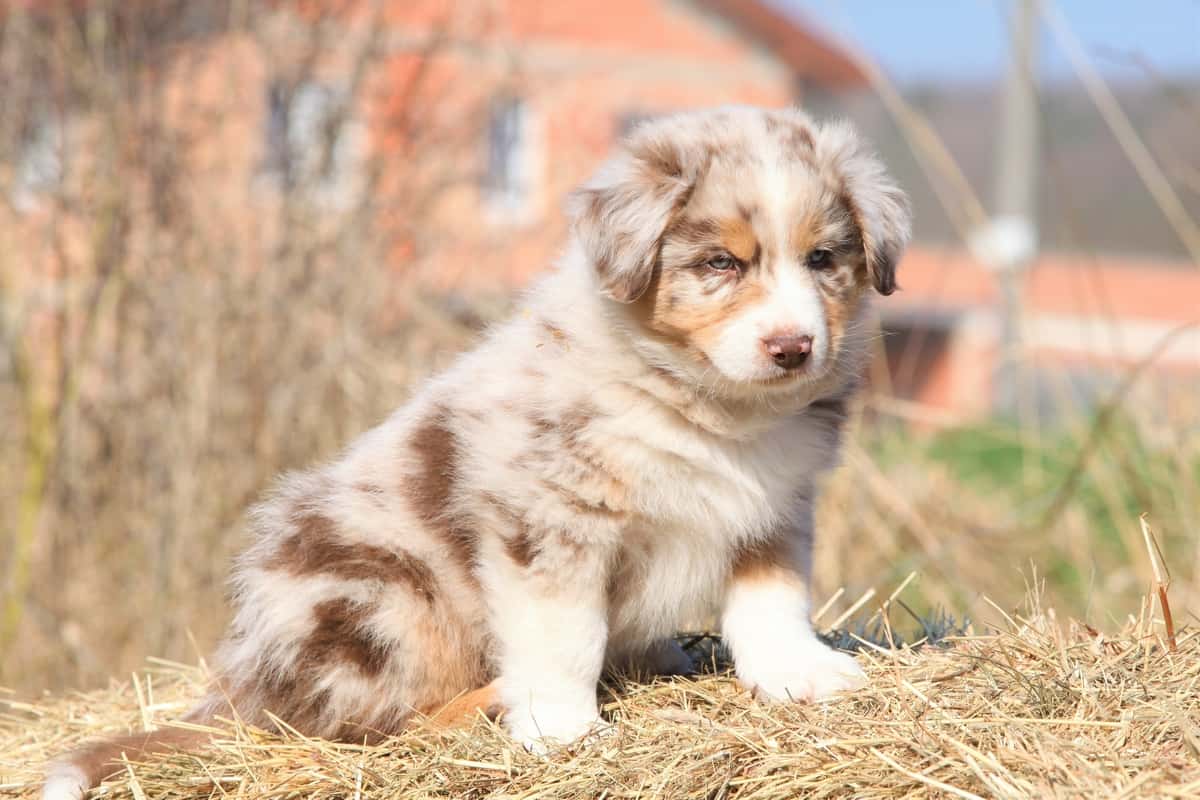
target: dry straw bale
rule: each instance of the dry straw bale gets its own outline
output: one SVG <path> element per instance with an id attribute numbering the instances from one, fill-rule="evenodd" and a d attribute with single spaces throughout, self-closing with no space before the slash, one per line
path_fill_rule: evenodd
<path id="1" fill-rule="evenodd" d="M 1178 635 L 1178 653 L 1169 653 L 1146 609 L 1111 638 L 1079 622 L 1059 623 L 1052 611 L 1035 610 L 1021 617 L 1002 615 L 1003 623 L 951 639 L 941 646 L 889 650 L 867 645 L 858 654 L 871 679 L 866 689 L 820 705 L 769 706 L 758 703 L 726 673 L 648 683 L 614 680 L 601 698 L 614 730 L 586 745 L 539 758 L 513 746 L 496 727 L 482 718 L 467 729 L 441 732 L 421 727 L 378 746 L 338 745 L 297 736 L 277 737 L 233 723 L 222 726 L 211 749 L 134 763 L 103 789 L 107 797 L 510 798 L 744 798 L 945 796 L 950 797 L 1039 797 L 1200 796 L 1200 631 L 1185 629 Z M 44 759 L 97 734 L 132 731 L 177 717 L 202 690 L 202 669 L 158 662 L 135 679 L 101 691 L 24 702 L 11 701 L 0 728 L 0 793 L 32 798 Z"/>

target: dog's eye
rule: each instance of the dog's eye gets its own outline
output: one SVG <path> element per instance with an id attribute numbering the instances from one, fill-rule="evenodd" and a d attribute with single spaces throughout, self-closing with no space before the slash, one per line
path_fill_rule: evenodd
<path id="1" fill-rule="evenodd" d="M 809 267 L 815 269 L 827 269 L 833 265 L 832 252 L 826 249 L 815 249 L 807 255 L 806 262 Z"/>
<path id="2" fill-rule="evenodd" d="M 709 268 L 719 271 L 724 271 L 732 269 L 738 265 L 736 261 L 729 253 L 723 253 L 712 257 L 706 264 Z"/>

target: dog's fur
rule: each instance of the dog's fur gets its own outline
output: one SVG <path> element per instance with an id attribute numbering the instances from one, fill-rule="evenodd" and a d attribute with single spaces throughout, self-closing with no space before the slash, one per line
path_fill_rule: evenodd
<path id="1" fill-rule="evenodd" d="M 394 733 L 416 714 L 435 714 L 459 697 L 492 684 L 478 704 L 500 706 L 510 734 L 533 747 L 575 740 L 597 726 L 596 682 L 606 664 L 638 665 L 656 671 L 685 670 L 688 659 L 669 639 L 678 625 L 717 610 L 741 680 L 768 700 L 817 699 L 855 684 L 862 674 L 852 658 L 823 646 L 808 624 L 808 585 L 816 480 L 835 460 L 846 405 L 867 355 L 869 294 L 893 291 L 895 265 L 909 234 L 908 212 L 902 195 L 844 124 L 817 125 L 800 112 L 735 108 L 675 116 L 640 126 L 595 178 L 572 196 L 573 236 L 562 263 L 531 290 L 520 312 L 330 465 L 289 477 L 251 514 L 254 542 L 235 567 L 233 625 L 219 651 L 214 689 L 191 719 L 235 713 L 247 722 L 270 727 L 272 713 L 307 735 L 359 740 Z M 95 745 L 62 762 L 51 774 L 46 797 L 77 797 L 122 749 L 156 749 L 178 742 L 147 736 Z M 809 352 L 799 370 L 779 367 L 764 340 L 807 336 Z"/>

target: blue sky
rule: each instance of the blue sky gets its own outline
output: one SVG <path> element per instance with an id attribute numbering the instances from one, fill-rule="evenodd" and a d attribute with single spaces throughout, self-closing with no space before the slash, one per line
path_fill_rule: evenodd
<path id="1" fill-rule="evenodd" d="M 772 0 L 778 7 L 795 10 L 825 29 L 859 45 L 876 58 L 896 81 L 908 83 L 919 81 L 975 81 L 995 79 L 1003 74 L 1007 56 L 1007 19 L 1013 0 Z M 1147 70 L 1131 63 L 1131 57 L 1143 59 L 1160 75 L 1200 77 L 1200 0 L 1056 0 L 1059 7 L 1098 66 L 1112 79 L 1145 79 Z M 1042 75 L 1054 81 L 1071 75 L 1071 69 L 1045 32 L 1040 53 Z"/>

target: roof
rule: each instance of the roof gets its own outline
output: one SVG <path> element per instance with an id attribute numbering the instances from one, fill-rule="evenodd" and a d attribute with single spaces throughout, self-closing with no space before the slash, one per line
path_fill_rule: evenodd
<path id="1" fill-rule="evenodd" d="M 768 48 L 798 75 L 830 88 L 853 88 L 866 86 L 868 82 L 866 75 L 846 50 L 826 39 L 790 15 L 783 13 L 762 0 L 696 0 L 697 5 L 711 10 L 726 18 L 745 33 Z"/>
<path id="2" fill-rule="evenodd" d="M 854 88 L 868 85 L 867 77 L 847 51 L 824 37 L 792 15 L 782 12 L 763 0 L 694 0 L 695 6 L 711 11 L 726 19 L 742 33 L 768 49 L 797 76 L 831 89 Z M 444 13 L 444 0 L 429 0 L 417 3 L 412 0 L 401 0 L 395 4 L 406 16 L 431 22 Z M 0 19 L 13 7 L 30 11 L 47 11 L 61 9 L 61 3 L 50 0 L 12 0 L 7 4 L 0 2 Z M 354 0 L 329 5 L 332 10 L 363 10 L 367 6 Z M 311 14 L 321 7 L 319 3 L 296 3 L 292 4 L 297 12 Z M 85 8 L 91 0 L 69 0 L 69 8 Z M 537 4 L 538 14 L 544 14 L 547 7 Z M 519 3 L 508 8 L 510 14 L 520 7 Z M 202 9 L 204 4 L 188 4 Z"/>
<path id="3" fill-rule="evenodd" d="M 1032 312 L 1100 317 L 1133 318 L 1185 324 L 1200 319 L 1200 269 L 1188 262 L 1158 261 L 1128 257 L 1046 253 L 1039 256 L 1024 274 L 1022 295 L 1025 308 Z M 1000 292 L 996 274 L 962 250 L 914 247 L 908 250 L 897 272 L 901 291 L 880 306 L 886 315 L 889 309 L 901 312 L 912 309 L 952 312 L 999 307 Z"/>

